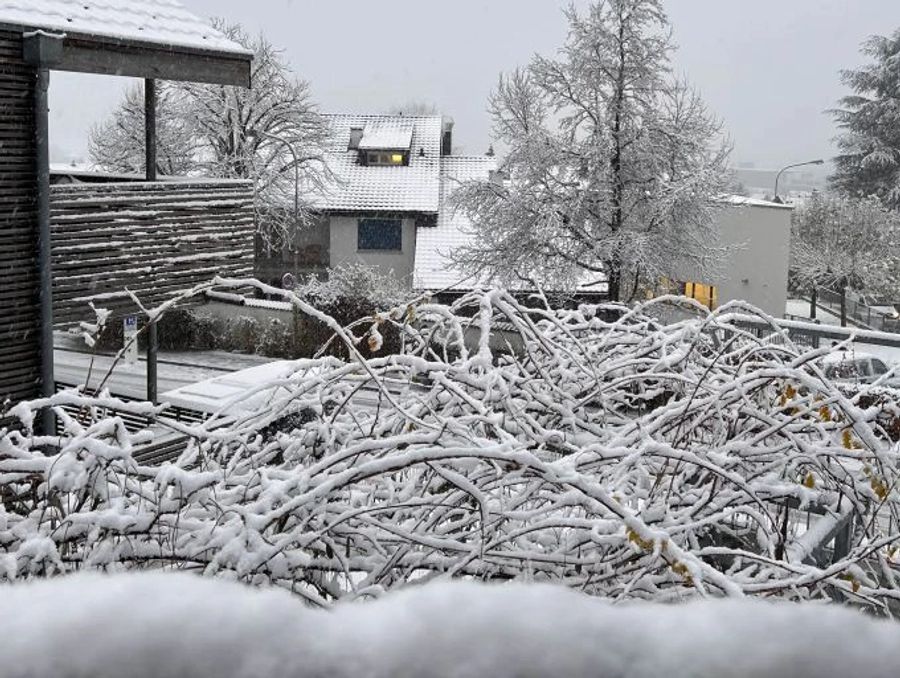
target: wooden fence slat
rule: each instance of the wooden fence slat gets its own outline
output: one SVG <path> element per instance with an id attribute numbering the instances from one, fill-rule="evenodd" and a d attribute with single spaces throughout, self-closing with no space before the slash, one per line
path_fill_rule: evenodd
<path id="1" fill-rule="evenodd" d="M 158 305 L 177 293 L 209 281 L 217 275 L 244 277 L 252 276 L 255 224 L 253 206 L 253 188 L 250 182 L 192 180 L 183 182 L 84 184 L 63 184 L 52 187 L 51 214 L 54 256 L 54 311 L 56 322 L 64 326 L 94 318 L 87 302 L 121 313 L 134 313 L 137 309 L 124 290 L 131 290 L 145 306 Z"/>

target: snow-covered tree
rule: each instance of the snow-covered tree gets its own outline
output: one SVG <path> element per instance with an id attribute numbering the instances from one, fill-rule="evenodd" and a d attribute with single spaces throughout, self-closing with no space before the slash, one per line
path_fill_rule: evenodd
<path id="1" fill-rule="evenodd" d="M 488 103 L 496 136 L 509 151 L 492 181 L 466 183 L 455 194 L 456 203 L 476 224 L 473 244 L 455 253 L 461 265 L 506 281 L 529 278 L 543 285 L 572 286 L 588 277 L 607 276 L 612 299 L 628 298 L 642 282 L 671 274 L 674 261 L 704 273 L 712 263 L 711 230 L 717 197 L 725 187 L 728 150 L 721 136 L 721 126 L 710 114 L 695 90 L 672 75 L 670 59 L 673 48 L 668 21 L 660 0 L 598 0 L 583 15 L 571 6 L 566 13 L 570 26 L 569 36 L 557 59 L 536 56 L 529 66 L 502 76 Z"/>
<path id="2" fill-rule="evenodd" d="M 797 284 L 814 292 L 821 287 L 840 293 L 843 302 L 849 289 L 874 294 L 894 294 L 900 284 L 900 217 L 885 207 L 875 198 L 860 199 L 817 192 L 795 210 L 792 223 L 792 273 Z M 846 304 L 842 302 L 842 324 L 846 326 Z"/>
<path id="3" fill-rule="evenodd" d="M 94 126 L 89 137 L 89 152 L 92 162 L 100 168 L 111 172 L 143 175 L 145 171 L 145 118 L 143 85 L 136 85 L 127 89 L 116 111 L 105 121 Z M 157 174 L 164 176 L 185 176 L 196 172 L 198 147 L 196 138 L 191 128 L 191 117 L 185 109 L 184 100 L 170 83 L 159 83 L 157 91 Z"/>
<path id="4" fill-rule="evenodd" d="M 411 99 L 388 108 L 386 113 L 390 115 L 421 116 L 439 115 L 440 111 L 435 103 L 425 100 L 415 99 Z"/>
<path id="5" fill-rule="evenodd" d="M 277 249 L 285 243 L 294 229 L 307 223 L 310 213 L 301 200 L 298 224 L 293 211 L 296 175 L 303 186 L 319 185 L 326 171 L 322 146 L 328 130 L 311 99 L 308 84 L 293 75 L 281 52 L 262 35 L 253 37 L 239 26 L 215 21 L 215 28 L 254 53 L 250 89 L 191 83 L 164 83 L 159 103 L 159 118 L 181 133 L 171 141 L 180 147 L 179 173 L 198 174 L 215 177 L 253 179 L 256 185 L 260 230 L 267 244 Z M 101 167 L 113 169 L 121 156 L 130 162 L 143 161 L 143 121 L 139 122 L 141 98 L 130 93 L 110 121 L 95 130 L 91 147 L 93 161 Z M 119 119 L 137 130 L 132 134 L 113 135 L 108 140 L 100 138 L 109 127 L 117 128 Z M 161 147 L 169 143 L 168 137 L 161 137 Z"/>
<path id="6" fill-rule="evenodd" d="M 835 159 L 836 170 L 831 179 L 832 186 L 841 192 L 854 197 L 876 196 L 892 209 L 900 209 L 900 67 L 900 29 L 889 37 L 873 36 L 863 44 L 862 53 L 872 60 L 861 68 L 842 71 L 842 81 L 854 92 L 841 99 L 838 108 L 832 112 L 841 132 L 837 140 L 840 153 Z"/>

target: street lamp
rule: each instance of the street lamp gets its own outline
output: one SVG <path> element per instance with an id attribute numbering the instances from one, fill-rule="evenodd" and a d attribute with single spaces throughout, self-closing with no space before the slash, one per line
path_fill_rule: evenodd
<path id="1" fill-rule="evenodd" d="M 290 142 L 277 135 L 261 130 L 249 130 L 246 136 L 250 138 L 257 138 L 261 137 L 268 138 L 281 143 L 287 147 L 294 161 L 294 172 L 295 176 L 294 189 L 294 217 L 295 229 L 299 224 L 300 220 L 299 199 L 299 161 L 295 150 Z"/>
<path id="2" fill-rule="evenodd" d="M 790 169 L 806 166 L 815 165 L 819 166 L 824 165 L 824 160 L 820 159 L 816 160 L 793 164 L 786 166 L 779 171 L 776 176 L 773 202 L 780 203 L 782 202 L 778 195 L 780 179 L 783 173 Z"/>

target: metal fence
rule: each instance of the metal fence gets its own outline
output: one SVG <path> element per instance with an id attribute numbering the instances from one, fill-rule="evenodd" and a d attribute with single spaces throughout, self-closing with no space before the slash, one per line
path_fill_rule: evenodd
<path id="1" fill-rule="evenodd" d="M 870 329 L 877 331 L 900 333 L 900 318 L 885 313 L 858 300 L 847 297 L 845 301 L 847 318 Z M 839 316 L 841 305 L 841 294 L 822 288 L 818 292 L 819 305 L 826 307 L 829 311 Z"/>

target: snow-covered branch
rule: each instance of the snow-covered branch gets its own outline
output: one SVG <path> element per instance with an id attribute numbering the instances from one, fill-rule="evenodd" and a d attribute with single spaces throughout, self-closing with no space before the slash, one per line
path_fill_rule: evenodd
<path id="1" fill-rule="evenodd" d="M 896 575 L 898 448 L 884 422 L 896 415 L 896 403 L 846 395 L 825 376 L 818 363 L 824 352 L 802 350 L 772 326 L 777 340 L 760 339 L 729 318 L 770 320 L 751 308 L 731 303 L 713 314 L 681 298 L 665 298 L 638 307 L 588 306 L 558 311 L 517 299 L 500 290 L 472 293 L 448 307 L 423 298 L 387 309 L 347 330 L 300 296 L 251 281 L 217 281 L 221 290 L 249 285 L 282 296 L 313 322 L 325 323 L 347 347 L 348 361 L 330 357 L 298 361 L 277 380 L 260 384 L 202 424 L 183 423 L 145 406 L 69 392 L 13 410 L 20 425 L 7 427 L 0 438 L 0 481 L 4 510 L 0 531 L 6 579 L 27 578 L 82 569 L 178 569 L 282 586 L 322 607 L 347 597 L 372 596 L 414 582 L 450 577 L 551 581 L 615 600 L 757 595 L 800 600 L 842 597 L 886 614 L 900 596 Z M 809 522 L 847 514 L 856 514 L 845 552 L 813 565 L 793 556 Z M 160 433 L 182 435 L 184 450 L 177 462 L 157 468 L 137 464 L 134 453 Z M 48 402 L 57 408 L 65 429 L 61 437 L 41 438 L 30 430 L 34 413 Z M 391 327 L 403 336 L 400 352 L 363 360 L 358 347 L 364 343 L 378 352 L 377 338 Z M 126 427 L 121 412 L 150 416 L 156 423 L 138 433 Z"/>

